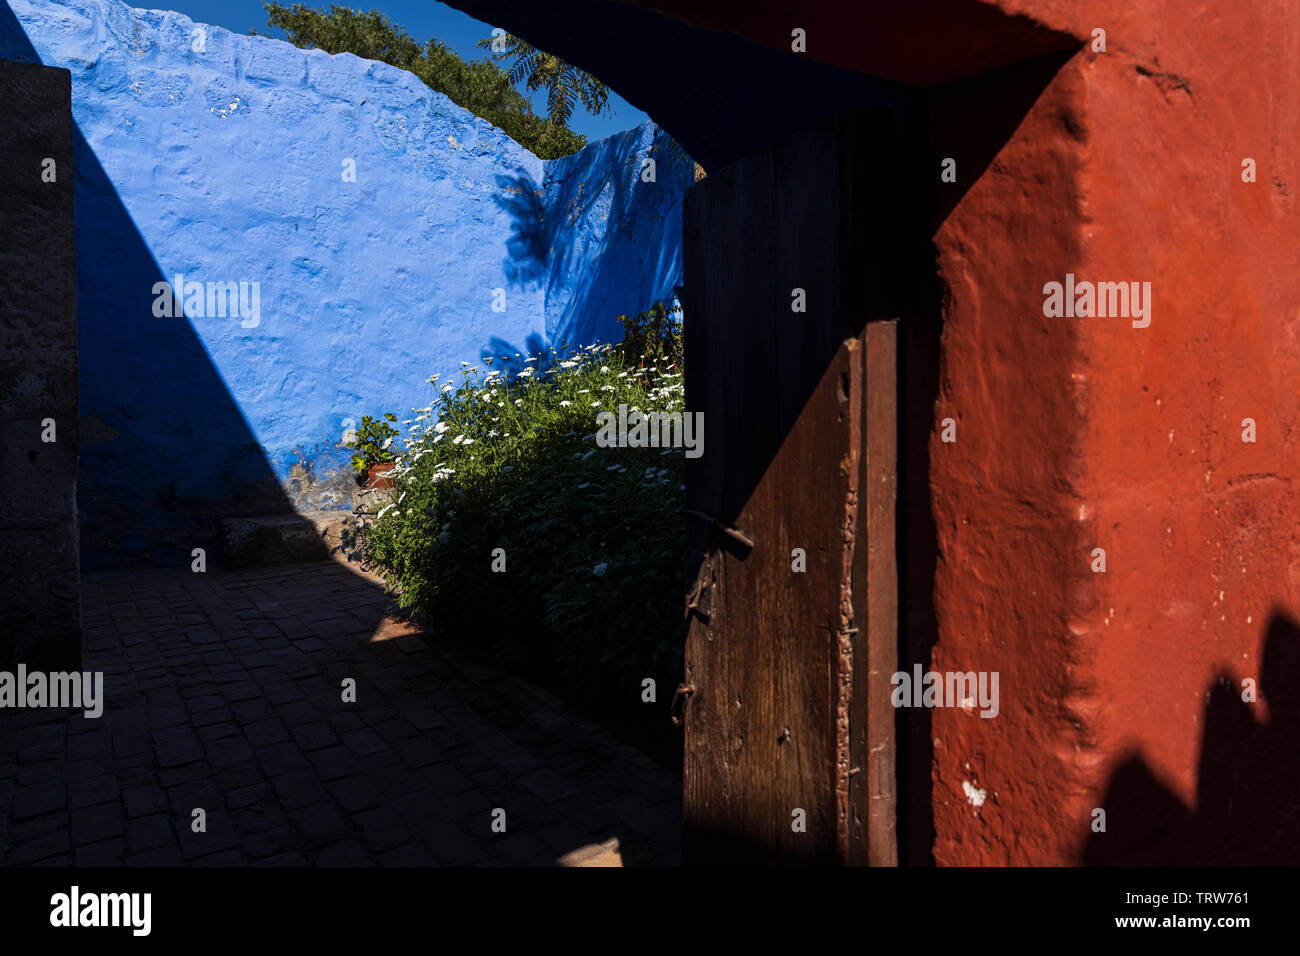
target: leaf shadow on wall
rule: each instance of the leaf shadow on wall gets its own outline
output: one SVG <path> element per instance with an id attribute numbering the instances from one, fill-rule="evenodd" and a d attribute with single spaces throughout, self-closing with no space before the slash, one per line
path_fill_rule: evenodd
<path id="1" fill-rule="evenodd" d="M 536 333 L 532 333 L 527 338 L 525 343 L 522 347 L 495 336 L 490 339 L 489 343 L 480 349 L 480 358 L 486 365 L 488 359 L 492 359 L 493 367 L 501 369 L 503 373 L 515 375 L 530 364 L 525 361 L 528 356 L 546 356 L 547 348 L 544 339 Z M 531 364 L 535 370 L 545 369 L 548 363 L 541 361 Z"/>
<path id="2" fill-rule="evenodd" d="M 545 280 L 546 272 L 547 250 L 550 242 L 543 198 L 543 190 L 524 169 L 518 167 L 513 175 L 500 175 L 496 177 L 497 192 L 495 198 L 496 204 L 511 216 L 513 233 L 507 243 L 507 256 L 504 263 L 506 278 L 517 286 L 527 287 Z"/>
<path id="3" fill-rule="evenodd" d="M 513 218 L 513 234 L 507 245 L 506 274 L 516 284 L 544 283 L 547 334 L 553 341 L 574 344 L 619 341 L 623 334 L 616 315 L 642 311 L 669 295 L 682 278 L 680 202 L 694 174 L 690 161 L 675 159 L 668 135 L 660 129 L 646 148 L 637 129 L 599 141 L 578 153 L 550 163 L 541 188 L 522 170 L 497 178 L 497 204 Z M 655 158 L 655 179 L 647 182 L 642 176 L 643 159 Z"/>
<path id="4" fill-rule="evenodd" d="M 1293 865 L 1300 860 L 1300 802 L 1295 795 L 1300 785 L 1300 626 L 1276 609 L 1267 628 L 1258 691 L 1268 707 L 1268 720 L 1257 720 L 1257 705 L 1242 701 L 1242 686 L 1224 673 L 1210 685 L 1202 725 L 1204 729 L 1194 809 L 1188 806 L 1135 755 L 1114 771 L 1100 807 L 1105 810 L 1106 832 L 1092 832 L 1081 856 L 1084 865 Z"/>

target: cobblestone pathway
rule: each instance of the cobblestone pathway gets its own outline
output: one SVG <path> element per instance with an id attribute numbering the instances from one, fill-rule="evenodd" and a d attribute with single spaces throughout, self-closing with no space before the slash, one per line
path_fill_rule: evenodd
<path id="1" fill-rule="evenodd" d="M 99 720 L 65 710 L 0 710 L 0 864 L 104 865 L 551 865 L 565 863 L 677 864 L 681 781 L 533 685 L 482 666 L 389 618 L 393 605 L 374 581 L 333 562 L 233 573 L 116 572 L 84 576 L 85 670 L 103 670 L 106 705 Z M 206 833 L 191 832 L 194 809 L 206 811 Z M 491 831 L 495 808 L 506 810 L 506 833 Z M 356 680 L 356 703 L 342 702 L 342 682 Z"/>

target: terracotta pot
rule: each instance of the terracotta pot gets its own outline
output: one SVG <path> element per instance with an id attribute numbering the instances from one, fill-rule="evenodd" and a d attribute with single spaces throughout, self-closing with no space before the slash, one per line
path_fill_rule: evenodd
<path id="1" fill-rule="evenodd" d="M 366 488 L 371 489 L 388 489 L 393 487 L 394 483 L 389 474 L 394 467 L 396 463 L 391 461 L 373 464 L 367 470 Z"/>

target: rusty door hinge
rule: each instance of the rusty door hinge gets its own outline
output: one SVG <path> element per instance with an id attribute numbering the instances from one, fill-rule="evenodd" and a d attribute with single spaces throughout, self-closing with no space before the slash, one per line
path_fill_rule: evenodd
<path id="1" fill-rule="evenodd" d="M 670 717 L 674 726 L 681 726 L 683 719 L 687 698 L 695 692 L 694 684 L 688 685 L 681 683 L 677 689 L 670 710 Z"/>
<path id="2" fill-rule="evenodd" d="M 699 602 L 704 592 L 709 586 L 706 582 L 706 576 L 708 569 L 707 564 L 697 576 L 696 583 L 691 593 L 687 595 L 684 616 L 688 620 L 692 611 L 699 613 L 707 622 L 708 615 L 699 609 Z"/>

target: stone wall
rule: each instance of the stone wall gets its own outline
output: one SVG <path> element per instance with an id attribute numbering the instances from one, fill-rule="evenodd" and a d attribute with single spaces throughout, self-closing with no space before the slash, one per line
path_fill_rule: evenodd
<path id="1" fill-rule="evenodd" d="M 3 322 L 0 326 L 0 485 L 0 670 L 22 661 L 41 671 L 80 666 L 81 617 L 76 506 L 78 460 L 76 266 L 73 214 L 74 182 L 69 72 L 0 59 L 0 171 L 0 300 L 3 304 Z"/>

